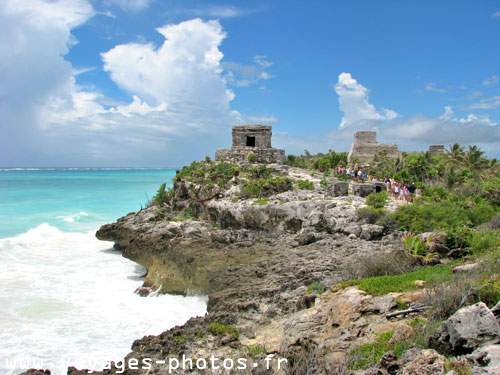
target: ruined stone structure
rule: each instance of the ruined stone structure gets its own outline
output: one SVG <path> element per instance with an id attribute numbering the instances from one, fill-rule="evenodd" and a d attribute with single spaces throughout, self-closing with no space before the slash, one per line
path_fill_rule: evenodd
<path id="1" fill-rule="evenodd" d="M 246 125 L 242 126 L 233 126 L 232 131 L 232 148 L 216 149 L 216 160 L 219 161 L 223 160 L 235 163 L 247 163 L 250 161 L 260 163 L 271 163 L 284 164 L 285 160 L 285 151 L 281 149 L 271 148 L 272 127 L 264 125 Z M 250 160 L 248 154 L 256 155 Z"/>
<path id="2" fill-rule="evenodd" d="M 382 182 L 376 182 L 374 183 L 353 183 L 352 186 L 352 191 L 353 195 L 357 196 L 364 197 L 368 196 L 370 194 L 385 191 L 387 191 L 387 186 Z"/>
<path id="3" fill-rule="evenodd" d="M 430 145 L 428 151 L 431 156 L 438 155 L 444 154 L 445 150 L 445 149 L 444 145 Z"/>
<path id="4" fill-rule="evenodd" d="M 361 162 L 368 162 L 372 160 L 375 153 L 385 150 L 387 153 L 387 157 L 391 159 L 399 158 L 401 154 L 396 144 L 392 144 L 378 143 L 376 140 L 376 131 L 359 131 L 354 134 L 354 142 L 351 147 L 348 157 L 348 161 L 358 160 Z"/>

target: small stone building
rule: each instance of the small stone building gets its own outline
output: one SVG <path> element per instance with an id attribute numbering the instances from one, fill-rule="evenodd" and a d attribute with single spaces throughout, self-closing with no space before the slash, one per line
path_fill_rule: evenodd
<path id="1" fill-rule="evenodd" d="M 428 151 L 431 156 L 438 155 L 444 154 L 445 150 L 445 149 L 444 145 L 430 145 Z"/>
<path id="2" fill-rule="evenodd" d="M 271 148 L 272 127 L 265 125 L 246 125 L 242 126 L 233 126 L 232 131 L 232 148 L 216 149 L 216 160 L 219 161 L 223 160 L 238 163 L 247 163 L 250 161 L 248 155 L 251 154 L 255 155 L 252 162 L 263 163 L 271 163 L 284 164 L 285 160 L 285 151 L 282 149 Z"/>
<path id="3" fill-rule="evenodd" d="M 361 162 L 368 162 L 372 160 L 375 154 L 385 149 L 388 158 L 393 159 L 398 158 L 402 155 L 395 144 L 378 143 L 376 140 L 376 131 L 359 131 L 354 134 L 354 142 L 351 147 L 348 157 L 348 161 L 358 160 Z"/>

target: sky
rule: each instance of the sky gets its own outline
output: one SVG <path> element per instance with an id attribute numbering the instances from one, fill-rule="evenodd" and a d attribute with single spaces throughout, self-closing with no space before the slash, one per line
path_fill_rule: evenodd
<path id="1" fill-rule="evenodd" d="M 206 0 L 1 0 L 0 5 L 0 167 L 177 167 L 215 154 L 215 149 L 231 146 L 231 125 L 266 124 L 273 126 L 273 147 L 284 148 L 288 154 L 301 154 L 305 148 L 311 152 L 348 151 L 356 130 L 377 130 L 377 141 L 395 143 L 404 151 L 423 151 L 431 144 L 477 144 L 491 157 L 500 157 L 500 4 L 498 0 L 384 1 L 280 0 L 229 1 Z"/>

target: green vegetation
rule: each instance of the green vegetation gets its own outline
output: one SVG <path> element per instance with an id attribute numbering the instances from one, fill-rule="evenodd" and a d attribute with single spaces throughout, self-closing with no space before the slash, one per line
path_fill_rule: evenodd
<path id="1" fill-rule="evenodd" d="M 418 237 L 411 233 L 409 233 L 402 239 L 404 246 L 404 247 L 410 254 L 415 255 L 424 256 L 426 253 L 426 249 L 425 242 Z"/>
<path id="2" fill-rule="evenodd" d="M 215 336 L 220 336 L 233 335 L 237 340 L 239 337 L 239 332 L 237 328 L 233 326 L 229 325 L 225 325 L 218 323 L 210 323 L 208 327 L 209 332 Z"/>
<path id="3" fill-rule="evenodd" d="M 285 163 L 290 166 L 295 167 L 303 168 L 313 170 L 317 170 L 321 172 L 325 172 L 335 168 L 340 164 L 346 165 L 348 153 L 345 152 L 337 153 L 335 151 L 331 150 L 326 154 L 319 153 L 315 155 L 311 155 L 308 150 L 304 150 L 304 155 L 297 156 L 293 155 L 288 155 Z"/>
<path id="4" fill-rule="evenodd" d="M 395 275 L 388 275 L 345 281 L 340 283 L 341 287 L 344 288 L 351 286 L 356 286 L 370 294 L 375 295 L 384 295 L 393 292 L 401 292 L 413 290 L 419 288 L 415 281 L 420 280 L 426 282 L 430 282 L 435 280 L 444 281 L 452 279 L 453 276 L 451 268 L 456 262 L 445 265 L 439 265 L 424 267 L 412 272 Z"/>
<path id="5" fill-rule="evenodd" d="M 281 176 L 277 176 L 273 177 L 251 179 L 247 180 L 242 183 L 242 187 L 241 196 L 248 198 L 255 198 L 268 197 L 272 195 L 287 191 L 293 189 L 293 179 L 287 178 Z"/>
<path id="6" fill-rule="evenodd" d="M 297 181 L 297 185 L 298 189 L 304 190 L 305 189 L 310 190 L 314 190 L 314 183 L 307 179 L 305 180 L 299 180 Z"/>
<path id="7" fill-rule="evenodd" d="M 150 204 L 157 205 L 162 203 L 166 203 L 170 202 L 173 197 L 173 193 L 174 193 L 173 189 L 169 188 L 167 190 L 166 185 L 166 183 L 163 183 L 157 191 L 157 193 L 153 198 Z"/>
<path id="8" fill-rule="evenodd" d="M 320 282 L 313 282 L 307 286 L 307 289 L 306 294 L 316 293 L 316 294 L 320 295 L 324 292 L 326 288 L 324 284 Z"/>
<path id="9" fill-rule="evenodd" d="M 254 153 L 250 152 L 247 156 L 247 160 L 251 163 L 255 163 L 257 161 L 257 157 Z"/>
<path id="10" fill-rule="evenodd" d="M 270 200 L 266 198 L 262 198 L 260 199 L 256 199 L 258 200 L 254 201 L 252 205 L 260 205 L 260 206 L 268 204 L 270 201 Z"/>
<path id="11" fill-rule="evenodd" d="M 261 345 L 251 345 L 247 347 L 248 353 L 251 357 L 257 356 L 259 355 L 263 355 L 267 353 L 267 351 L 265 347 Z"/>
<path id="12" fill-rule="evenodd" d="M 401 342 L 391 343 L 390 341 L 393 335 L 393 330 L 378 335 L 377 341 L 371 343 L 367 343 L 360 346 L 352 351 L 351 354 L 354 358 L 360 358 L 351 365 L 351 370 L 358 370 L 368 365 L 378 362 L 383 355 L 389 351 L 393 351 L 395 355 L 399 358 L 404 350 L 405 350 L 409 347 L 409 343 L 405 342 Z"/>
<path id="13" fill-rule="evenodd" d="M 384 207 L 388 201 L 388 196 L 387 192 L 383 191 L 380 192 L 371 194 L 366 198 L 366 203 L 367 205 L 376 209 L 379 209 Z"/>
<path id="14" fill-rule="evenodd" d="M 368 223 L 371 224 L 375 224 L 386 217 L 386 211 L 381 208 L 375 208 L 368 206 L 367 207 L 363 207 L 358 209 L 356 213 L 357 213 L 358 217 L 359 217 L 364 220 Z"/>

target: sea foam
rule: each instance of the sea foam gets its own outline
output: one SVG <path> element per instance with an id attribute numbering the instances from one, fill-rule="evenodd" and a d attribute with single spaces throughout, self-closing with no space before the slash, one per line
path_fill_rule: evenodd
<path id="1" fill-rule="evenodd" d="M 65 375 L 67 364 L 98 370 L 103 362 L 95 361 L 119 360 L 129 352 L 133 340 L 151 334 L 157 334 L 194 316 L 203 315 L 206 311 L 206 297 L 188 297 L 165 295 L 152 298 L 143 298 L 133 292 L 141 285 L 144 268 L 124 258 L 112 248 L 112 243 L 99 241 L 94 236 L 94 232 L 82 233 L 67 233 L 47 224 L 43 224 L 18 236 L 0 240 L 0 328 L 0 373 L 16 374 L 27 367 L 37 367 L 50 368 L 55 375 Z"/>

